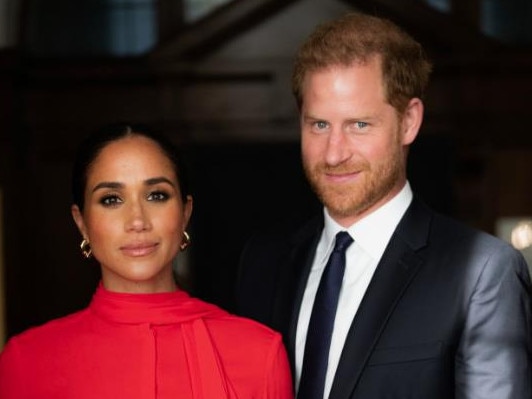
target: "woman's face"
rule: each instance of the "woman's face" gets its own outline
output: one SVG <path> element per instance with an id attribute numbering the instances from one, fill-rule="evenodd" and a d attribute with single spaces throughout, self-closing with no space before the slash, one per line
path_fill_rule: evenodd
<path id="1" fill-rule="evenodd" d="M 161 292 L 175 290 L 175 285 L 172 273 L 172 261 L 178 252 L 192 209 L 192 199 L 188 196 L 186 204 L 182 201 L 177 178 L 173 165 L 157 144 L 149 138 L 134 135 L 113 142 L 104 147 L 89 168 L 85 190 L 85 204 L 83 214 L 75 204 L 71 211 L 82 236 L 89 241 L 94 256 L 101 264 L 103 286 L 108 290 L 122 292 Z"/>

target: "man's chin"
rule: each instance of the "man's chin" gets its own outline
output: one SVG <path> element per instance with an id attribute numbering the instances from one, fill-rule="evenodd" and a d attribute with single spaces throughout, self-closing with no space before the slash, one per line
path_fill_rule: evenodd
<path id="1" fill-rule="evenodd" d="M 361 205 L 354 201 L 352 197 L 348 198 L 332 198 L 322 197 L 322 202 L 329 211 L 330 215 L 334 214 L 340 217 L 345 217 L 356 216 L 360 211 Z"/>

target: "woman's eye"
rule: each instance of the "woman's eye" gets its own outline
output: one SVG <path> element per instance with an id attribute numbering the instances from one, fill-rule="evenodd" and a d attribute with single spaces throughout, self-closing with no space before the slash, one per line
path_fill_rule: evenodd
<path id="1" fill-rule="evenodd" d="M 148 195 L 148 200 L 151 201 L 161 202 L 166 201 L 169 197 L 169 195 L 165 192 L 160 191 L 156 191 L 151 193 Z"/>
<path id="2" fill-rule="evenodd" d="M 100 199 L 100 203 L 105 206 L 114 206 L 122 202 L 120 198 L 118 196 L 114 195 L 106 195 Z"/>

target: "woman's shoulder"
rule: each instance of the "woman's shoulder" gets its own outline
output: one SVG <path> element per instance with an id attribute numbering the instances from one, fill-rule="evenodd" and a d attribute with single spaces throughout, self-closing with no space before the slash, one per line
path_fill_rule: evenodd
<path id="1" fill-rule="evenodd" d="M 226 333 L 232 335 L 236 334 L 249 335 L 258 337 L 262 337 L 266 339 L 277 339 L 280 334 L 263 324 L 252 319 L 235 314 L 222 308 L 217 305 L 189 295 L 190 302 L 196 310 L 194 319 L 201 318 L 211 332 L 222 334 Z"/>
<path id="2" fill-rule="evenodd" d="M 267 350 L 280 345 L 282 341 L 281 334 L 275 331 L 269 327 L 254 320 L 236 315 L 231 313 L 226 313 L 216 317 L 204 319 L 208 329 L 211 334 L 216 341 L 226 343 L 230 346 L 240 346 L 241 348 L 250 347 L 260 350 Z"/>
<path id="3" fill-rule="evenodd" d="M 7 344 L 8 346 L 14 342 L 20 345 L 21 344 L 25 346 L 30 345 L 39 345 L 43 342 L 51 343 L 58 340 L 61 341 L 70 333 L 76 333 L 78 327 L 83 321 L 87 312 L 87 308 L 65 316 L 59 317 L 46 322 L 40 325 L 31 327 L 24 331 L 10 338 Z"/>
<path id="4" fill-rule="evenodd" d="M 251 332 L 255 331 L 258 334 L 273 335 L 277 335 L 279 334 L 269 327 L 261 323 L 250 318 L 245 317 L 237 315 L 233 313 L 228 312 L 223 315 L 215 318 L 212 321 L 228 328 L 236 327 L 240 329 L 245 329 Z"/>

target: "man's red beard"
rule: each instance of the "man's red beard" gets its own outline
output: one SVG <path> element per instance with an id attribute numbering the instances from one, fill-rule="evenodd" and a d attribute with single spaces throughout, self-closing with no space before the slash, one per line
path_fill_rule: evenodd
<path id="1" fill-rule="evenodd" d="M 382 163 L 371 165 L 366 161 L 346 163 L 334 167 L 321 163 L 311 167 L 304 162 L 305 172 L 311 186 L 333 217 L 355 217 L 361 214 L 382 199 L 393 189 L 404 173 L 404 158 L 402 152 L 397 152 L 391 159 Z M 336 183 L 327 181 L 326 174 L 347 174 L 350 173 L 358 173 L 353 181 Z"/>

